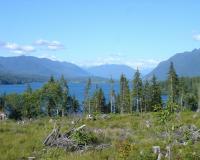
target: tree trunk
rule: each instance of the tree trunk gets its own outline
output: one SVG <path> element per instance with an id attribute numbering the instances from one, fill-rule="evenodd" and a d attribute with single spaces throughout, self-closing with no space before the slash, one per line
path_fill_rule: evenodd
<path id="1" fill-rule="evenodd" d="M 62 117 L 64 117 L 64 109 L 62 109 Z"/>

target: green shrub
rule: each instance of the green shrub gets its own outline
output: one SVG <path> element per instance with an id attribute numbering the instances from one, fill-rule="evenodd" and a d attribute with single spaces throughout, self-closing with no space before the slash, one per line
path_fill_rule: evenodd
<path id="1" fill-rule="evenodd" d="M 72 134 L 72 139 L 78 143 L 79 144 L 88 144 L 97 143 L 97 137 L 91 132 L 87 132 L 83 130 L 79 131 L 77 131 Z"/>

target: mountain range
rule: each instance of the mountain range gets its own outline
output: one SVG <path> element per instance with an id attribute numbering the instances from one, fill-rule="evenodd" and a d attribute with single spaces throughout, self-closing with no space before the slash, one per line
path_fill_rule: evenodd
<path id="1" fill-rule="evenodd" d="M 22 82 L 33 81 L 45 81 L 52 75 L 57 78 L 63 75 L 70 80 L 79 80 L 83 79 L 86 80 L 89 76 L 96 80 L 104 80 L 108 79 L 112 77 L 114 79 L 119 80 L 121 74 L 125 74 L 128 79 L 132 79 L 135 72 L 135 70 L 129 66 L 116 64 L 107 64 L 98 66 L 94 66 L 89 68 L 82 68 L 74 64 L 67 62 L 54 61 L 46 58 L 40 58 L 29 56 L 19 56 L 15 57 L 0 57 L 0 82 L 3 83 L 11 79 L 15 79 L 17 83 L 19 78 Z M 200 49 L 196 49 L 189 52 L 178 53 L 171 57 L 167 60 L 160 62 L 157 67 L 143 78 L 149 79 L 154 75 L 160 80 L 166 80 L 168 72 L 170 63 L 173 62 L 177 73 L 180 77 L 182 76 L 189 77 L 200 76 Z"/>
<path id="2" fill-rule="evenodd" d="M 4 81 L 12 79 L 20 79 L 23 83 L 25 78 L 27 82 L 28 81 L 37 81 L 37 80 L 41 81 L 45 81 L 52 75 L 56 77 L 57 78 L 61 76 L 62 75 L 64 75 L 66 79 L 73 80 L 73 81 L 78 80 L 85 80 L 89 77 L 92 77 L 92 79 L 97 80 L 105 80 L 111 77 L 111 75 L 112 75 L 114 79 L 119 79 L 120 75 L 123 73 L 128 77 L 132 77 L 135 71 L 131 68 L 125 65 L 105 65 L 84 69 L 74 64 L 67 62 L 54 61 L 46 58 L 40 58 L 29 56 L 19 56 L 15 57 L 0 57 L 0 78 L 1 82 Z"/>
<path id="3" fill-rule="evenodd" d="M 163 80 L 167 79 L 167 75 L 169 70 L 170 63 L 173 62 L 174 66 L 175 69 L 179 77 L 191 77 L 200 76 L 200 49 L 194 49 L 193 51 L 189 51 L 181 53 L 178 53 L 168 59 L 168 60 L 160 62 L 156 68 L 145 77 L 148 78 L 152 77 L 152 75 L 155 75 L 159 80 Z"/>
<path id="4" fill-rule="evenodd" d="M 3 73 L 7 73 L 15 75 L 20 75 L 27 76 L 48 77 L 51 75 L 58 77 L 62 75 L 66 76 L 67 78 L 82 77 L 90 75 L 86 72 L 86 71 L 75 65 L 71 63 L 65 62 L 52 61 L 52 60 L 45 58 L 38 58 L 30 56 L 20 56 L 16 57 L 0 57 L 0 72 Z"/>

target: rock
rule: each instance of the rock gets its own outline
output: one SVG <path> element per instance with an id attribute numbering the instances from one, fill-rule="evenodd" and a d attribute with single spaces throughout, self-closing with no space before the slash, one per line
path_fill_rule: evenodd
<path id="1" fill-rule="evenodd" d="M 53 123 L 53 119 L 51 119 L 50 118 L 49 123 Z"/>
<path id="2" fill-rule="evenodd" d="M 73 121 L 71 121 L 71 124 L 74 125 L 76 123 Z"/>
<path id="3" fill-rule="evenodd" d="M 104 130 L 99 128 L 95 129 L 92 131 L 97 134 L 101 134 L 104 133 Z"/>
<path id="4" fill-rule="evenodd" d="M 200 129 L 199 129 L 193 124 L 189 125 L 185 125 L 180 127 L 174 131 L 174 138 L 176 139 L 177 143 L 181 144 L 182 145 L 187 145 L 189 140 L 191 140 L 193 142 L 199 141 L 200 139 Z"/>
<path id="5" fill-rule="evenodd" d="M 93 115 L 89 114 L 90 115 L 87 115 L 86 119 L 89 120 L 95 120 L 95 117 Z"/>
<path id="6" fill-rule="evenodd" d="M 28 157 L 28 160 L 32 160 L 36 159 L 36 157 Z"/>
<path id="7" fill-rule="evenodd" d="M 147 128 L 150 128 L 151 126 L 151 122 L 148 120 L 146 120 L 145 123 Z"/>
<path id="8" fill-rule="evenodd" d="M 160 146 L 153 146 L 152 149 L 153 149 L 153 153 L 158 154 L 160 153 Z"/>
<path id="9" fill-rule="evenodd" d="M 6 115 L 4 112 L 0 112 L 0 120 L 6 120 L 7 116 Z"/>
<path id="10" fill-rule="evenodd" d="M 99 118 L 104 119 L 109 119 L 111 117 L 107 114 L 103 114 L 99 116 L 101 117 Z"/>

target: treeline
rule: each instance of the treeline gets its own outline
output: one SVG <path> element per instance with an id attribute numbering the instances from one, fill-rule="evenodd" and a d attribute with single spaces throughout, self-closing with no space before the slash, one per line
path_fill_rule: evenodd
<path id="1" fill-rule="evenodd" d="M 111 88 L 110 93 L 109 103 L 105 104 L 105 97 L 102 89 L 97 87 L 95 92 L 93 96 L 89 94 L 91 87 L 91 80 L 89 79 L 85 89 L 85 98 L 84 103 L 85 113 L 125 113 L 157 111 L 162 108 L 168 106 L 173 110 L 178 107 L 180 111 L 181 110 L 193 110 L 193 111 L 197 110 L 200 103 L 200 78 L 185 78 L 181 77 L 179 78 L 175 71 L 173 63 L 171 63 L 169 68 L 168 75 L 168 79 L 162 83 L 158 81 L 154 74 L 150 80 L 142 80 L 140 73 L 138 69 L 137 70 L 132 81 L 130 81 L 124 76 L 126 75 L 121 75 L 120 80 L 120 90 L 117 94 L 113 88 L 114 81 L 111 78 L 110 83 Z M 165 102 L 162 101 L 162 96 L 167 97 Z"/>
<path id="2" fill-rule="evenodd" d="M 32 118 L 40 116 L 65 116 L 69 114 L 83 111 L 87 114 L 106 113 L 121 113 L 119 114 L 137 112 L 137 113 L 158 111 L 167 106 L 172 111 L 178 108 L 181 110 L 197 110 L 200 103 L 200 78 L 180 78 L 178 77 L 174 68 L 173 63 L 171 63 L 168 74 L 168 80 L 164 82 L 159 82 L 154 74 L 150 80 L 142 80 L 139 70 L 138 69 L 130 82 L 122 73 L 119 84 L 120 88 L 118 94 L 114 89 L 114 81 L 111 77 L 109 84 L 110 84 L 110 92 L 108 102 L 106 100 L 103 89 L 96 85 L 95 91 L 92 91 L 92 82 L 89 78 L 86 84 L 84 94 L 84 101 L 80 104 L 76 97 L 69 94 L 69 87 L 63 75 L 60 80 L 56 80 L 52 76 L 47 83 L 40 89 L 33 91 L 29 85 L 24 93 L 20 94 L 16 94 L 2 95 L 0 98 L 0 111 L 2 110 L 8 114 L 10 118 L 18 119 L 25 118 Z M 162 91 L 164 88 L 168 100 L 163 103 L 162 98 Z"/>
<path id="3" fill-rule="evenodd" d="M 50 79 L 42 88 L 37 90 L 33 91 L 30 85 L 28 85 L 26 91 L 22 94 L 15 94 L 17 93 L 7 95 L 5 94 L 0 97 L 0 110 L 2 110 L 8 114 L 9 118 L 17 119 L 28 118 L 32 118 L 40 116 L 64 116 L 70 113 L 78 112 L 80 106 L 78 100 L 73 96 L 69 95 L 69 89 L 66 81 L 63 76 L 62 76 L 60 80 L 55 80 L 52 76 Z"/>
<path id="4" fill-rule="evenodd" d="M 97 86 L 95 92 L 90 97 L 91 84 L 91 80 L 89 79 L 86 86 L 85 91 L 84 109 L 85 112 L 90 114 L 97 113 L 126 113 L 141 112 L 154 111 L 154 106 L 158 106 L 160 107 L 162 106 L 162 102 L 160 86 L 155 76 L 153 76 L 151 80 L 147 82 L 147 80 L 143 82 L 140 74 L 139 70 L 137 70 L 132 81 L 130 81 L 122 74 L 120 78 L 120 90 L 117 94 L 113 87 L 114 83 L 113 79 L 110 80 L 110 94 L 109 101 L 110 102 L 106 103 L 104 93 L 102 89 Z"/>
<path id="5" fill-rule="evenodd" d="M 47 80 L 49 78 L 40 76 L 34 75 L 25 75 L 27 76 L 20 75 L 16 75 L 9 73 L 0 73 L 0 84 L 21 84 L 35 82 L 43 82 Z"/>
<path id="6" fill-rule="evenodd" d="M 174 94 L 178 95 L 176 97 L 176 99 L 177 103 L 183 108 L 181 109 L 186 109 L 195 111 L 196 110 L 200 107 L 200 77 L 180 77 L 179 79 L 175 72 L 174 74 L 176 78 L 173 79 L 177 79 L 176 82 L 175 86 L 176 90 Z M 169 89 L 170 80 L 168 77 L 168 80 L 160 82 L 161 90 L 162 90 L 162 94 L 168 95 L 170 94 Z M 171 65 L 173 66 L 173 62 Z"/>

